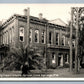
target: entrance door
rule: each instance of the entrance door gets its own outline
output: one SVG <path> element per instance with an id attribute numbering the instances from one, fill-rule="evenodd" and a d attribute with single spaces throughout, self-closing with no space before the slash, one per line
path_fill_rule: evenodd
<path id="1" fill-rule="evenodd" d="M 58 66 L 63 66 L 63 54 L 59 54 L 58 59 Z"/>

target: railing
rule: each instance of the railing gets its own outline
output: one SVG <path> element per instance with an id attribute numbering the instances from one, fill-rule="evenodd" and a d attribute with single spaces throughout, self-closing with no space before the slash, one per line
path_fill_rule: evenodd
<path id="1" fill-rule="evenodd" d="M 70 48 L 67 44 L 66 46 L 60 45 L 51 44 L 47 44 L 47 48 L 61 48 L 66 49 L 70 49 Z"/>

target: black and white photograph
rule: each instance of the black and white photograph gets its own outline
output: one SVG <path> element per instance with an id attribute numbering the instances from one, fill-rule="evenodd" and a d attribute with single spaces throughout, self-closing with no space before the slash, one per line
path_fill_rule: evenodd
<path id="1" fill-rule="evenodd" d="M 67 78 L 65 79 L 71 78 L 71 79 L 75 78 L 79 78 L 83 79 L 84 77 L 84 4 L 0 4 L 0 79 L 7 78 L 11 78 L 19 80 L 19 78 L 23 78 L 26 79 L 26 78 L 30 79 L 30 77 L 33 81 L 33 78 L 45 79 L 49 80 L 49 79 L 53 80 Z"/>

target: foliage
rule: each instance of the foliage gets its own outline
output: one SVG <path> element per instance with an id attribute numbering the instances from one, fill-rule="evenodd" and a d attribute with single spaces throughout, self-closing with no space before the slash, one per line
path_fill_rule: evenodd
<path id="1" fill-rule="evenodd" d="M 40 69 L 44 66 L 43 63 L 43 53 L 38 51 L 40 50 L 38 48 L 36 49 L 26 47 L 26 48 L 22 45 L 21 44 L 19 48 L 12 48 L 9 53 L 4 59 L 4 67 L 5 69 L 14 70 L 20 70 L 21 69 L 21 65 L 23 65 L 27 60 L 28 62 L 30 70 L 31 69 Z"/>

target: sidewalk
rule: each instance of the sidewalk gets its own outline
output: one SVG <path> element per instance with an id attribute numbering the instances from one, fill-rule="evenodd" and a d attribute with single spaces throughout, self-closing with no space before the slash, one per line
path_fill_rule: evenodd
<path id="1" fill-rule="evenodd" d="M 36 70 L 32 70 L 31 73 L 26 77 L 31 78 L 33 77 L 36 78 L 34 77 L 39 78 L 40 77 L 41 78 L 45 77 L 46 78 L 83 78 L 84 76 L 84 69 L 80 69 L 80 73 L 79 74 L 75 74 L 72 72 L 73 73 L 69 72 L 69 68 L 62 68 L 60 69 L 47 69 L 47 71 L 43 70 L 45 71 Z M 21 75 L 21 71 L 7 71 L 1 72 L 0 70 L 0 78 L 22 78 Z"/>

